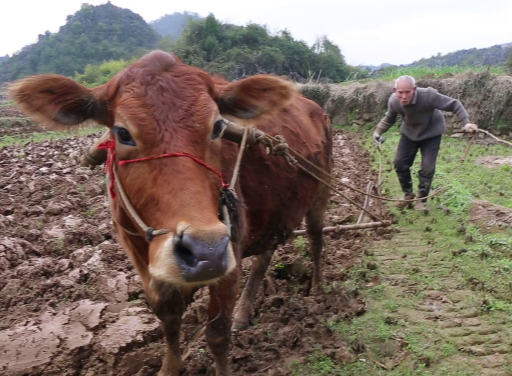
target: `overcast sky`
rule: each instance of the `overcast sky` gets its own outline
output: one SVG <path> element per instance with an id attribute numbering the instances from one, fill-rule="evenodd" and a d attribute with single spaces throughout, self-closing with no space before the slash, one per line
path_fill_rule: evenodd
<path id="1" fill-rule="evenodd" d="M 348 63 L 355 65 L 388 63 L 397 64 L 407 64 L 424 57 L 429 57 L 438 53 L 443 54 L 461 49 L 488 47 L 494 45 L 512 42 L 512 0 L 431 0 L 425 1 L 403 0 L 261 0 L 251 1 L 196 0 L 178 1 L 152 0 L 112 0 L 112 4 L 129 9 L 139 14 L 148 22 L 177 11 L 190 11 L 205 16 L 211 12 L 222 21 L 242 25 L 253 22 L 267 25 L 272 32 L 287 28 L 297 38 L 312 44 L 318 36 L 326 35 L 340 47 Z M 13 0 L 2 2 L 0 14 L 0 56 L 14 53 L 26 45 L 37 41 L 37 36 L 47 30 L 55 32 L 64 24 L 67 15 L 75 13 L 85 1 L 93 5 L 104 4 L 106 0 Z"/>

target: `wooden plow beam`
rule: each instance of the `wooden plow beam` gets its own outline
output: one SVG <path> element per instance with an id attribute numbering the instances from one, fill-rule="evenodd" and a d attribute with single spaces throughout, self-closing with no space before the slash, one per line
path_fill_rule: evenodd
<path id="1" fill-rule="evenodd" d="M 372 228 L 387 227 L 391 225 L 391 221 L 383 221 L 379 222 L 373 222 L 351 225 L 341 225 L 329 227 L 323 227 L 323 234 L 326 234 L 336 232 L 340 232 L 354 230 L 358 230 Z M 297 230 L 292 233 L 296 236 L 305 235 L 307 234 L 307 230 Z"/>

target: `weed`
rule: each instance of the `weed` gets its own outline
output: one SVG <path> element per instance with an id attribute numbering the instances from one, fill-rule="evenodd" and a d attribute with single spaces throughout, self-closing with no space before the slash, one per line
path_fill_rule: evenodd
<path id="1" fill-rule="evenodd" d="M 308 357 L 308 361 L 305 365 L 293 364 L 292 367 L 292 376 L 310 376 L 337 375 L 341 374 L 342 370 L 339 366 L 334 363 L 332 359 L 328 357 L 319 351 L 316 351 L 314 354 Z"/>
<path id="2" fill-rule="evenodd" d="M 65 244 L 64 239 L 60 238 L 59 238 L 55 240 L 55 249 L 59 251 L 63 251 L 65 247 Z"/>
<path id="3" fill-rule="evenodd" d="M 73 130 L 53 132 L 52 131 L 31 133 L 24 134 L 16 136 L 6 136 L 0 137 L 0 148 L 5 147 L 17 145 L 24 145 L 31 142 L 41 142 L 49 140 L 54 140 L 73 137 L 82 136 L 98 133 L 102 128 L 94 127 L 84 127 L 77 130 Z"/>
<path id="4" fill-rule="evenodd" d="M 293 246 L 297 249 L 302 252 L 305 252 L 307 248 L 307 244 L 304 236 L 298 236 L 293 242 Z"/>

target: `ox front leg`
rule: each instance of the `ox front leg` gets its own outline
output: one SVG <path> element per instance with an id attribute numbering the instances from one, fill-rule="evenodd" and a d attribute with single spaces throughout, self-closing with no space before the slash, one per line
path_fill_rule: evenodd
<path id="1" fill-rule="evenodd" d="M 184 366 L 181 357 L 181 353 L 179 339 L 181 324 L 181 314 L 168 314 L 168 315 L 160 317 L 162 329 L 164 333 L 166 344 L 166 350 L 161 369 L 160 370 L 157 376 L 179 376 Z"/>
<path id="2" fill-rule="evenodd" d="M 152 294 L 150 293 L 148 297 L 151 296 L 150 303 L 155 313 L 160 320 L 166 343 L 166 350 L 161 369 L 157 376 L 179 376 L 183 368 L 183 363 L 181 357 L 180 343 L 179 343 L 182 315 L 186 308 L 189 299 L 184 298 L 184 293 L 177 288 L 173 286 L 165 284 L 156 284 L 156 293 Z"/>
<path id="3" fill-rule="evenodd" d="M 231 275 L 217 284 L 210 286 L 209 321 L 206 330 L 206 335 L 207 341 L 210 351 L 214 358 L 216 366 L 216 376 L 226 376 L 230 374 L 230 370 L 228 358 L 231 342 L 231 332 L 232 316 L 239 288 L 239 274 L 238 270 Z"/>
<path id="4" fill-rule="evenodd" d="M 242 294 L 237 305 L 235 313 L 233 329 L 236 330 L 245 330 L 249 325 L 249 321 L 252 314 L 254 300 L 255 300 L 261 282 L 265 275 L 272 258 L 274 251 L 267 251 L 255 257 L 252 263 L 250 274 Z"/>

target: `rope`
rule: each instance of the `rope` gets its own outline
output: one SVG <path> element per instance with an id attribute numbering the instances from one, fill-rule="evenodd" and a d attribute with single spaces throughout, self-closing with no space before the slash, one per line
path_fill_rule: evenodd
<path id="1" fill-rule="evenodd" d="M 210 171 L 216 174 L 221 179 L 223 186 L 227 185 L 224 183 L 222 173 L 217 170 L 206 163 L 200 159 L 188 153 L 178 152 L 180 153 L 171 153 L 163 154 L 156 156 L 147 157 L 129 160 L 124 160 L 119 162 L 120 166 L 132 163 L 139 162 L 154 160 L 163 158 L 182 157 L 186 157 L 201 165 Z"/>
<path id="2" fill-rule="evenodd" d="M 299 164 L 297 164 L 297 167 L 311 176 L 326 186 L 349 202 L 355 206 L 359 209 L 363 211 L 376 221 L 382 222 L 382 220 L 375 215 L 364 208 L 353 200 L 348 197 L 340 191 L 333 186 Z"/>
<path id="3" fill-rule="evenodd" d="M 512 143 L 508 141 L 501 139 L 497 137 L 491 133 L 485 130 L 481 129 L 477 129 L 478 132 L 483 133 L 491 137 L 497 141 L 505 144 L 509 146 L 512 146 Z"/>
<path id="4" fill-rule="evenodd" d="M 138 233 L 131 231 L 122 226 L 115 218 L 113 215 L 112 218 L 113 222 L 117 224 L 123 231 L 129 234 L 129 235 L 142 237 L 142 235 Z M 106 175 L 107 197 L 108 195 L 109 201 L 110 205 L 111 204 L 113 200 L 109 189 L 108 189 L 110 185 L 110 180 L 109 175 Z"/>
<path id="5" fill-rule="evenodd" d="M 238 241 L 239 218 L 238 207 L 240 200 L 237 195 L 235 190 L 241 164 L 243 153 L 247 144 L 248 135 L 252 128 L 245 127 L 242 139 L 232 175 L 231 182 L 228 184 L 224 184 L 221 190 L 221 194 L 219 202 L 219 216 L 229 230 L 229 234 L 231 241 L 235 242 Z"/>
<path id="6" fill-rule="evenodd" d="M 230 189 L 234 191 L 238 177 L 240 167 L 244 149 L 245 149 L 247 141 L 248 133 L 249 133 L 250 127 L 245 127 L 242 139 L 240 146 L 240 148 L 234 168 L 232 177 L 231 181 L 229 185 Z"/>
<path id="7" fill-rule="evenodd" d="M 468 142 L 468 144 L 466 148 L 465 153 L 462 159 L 461 158 L 461 163 L 465 162 L 465 161 L 467 157 L 471 147 L 476 138 L 476 133 L 473 133 L 470 138 Z"/>
<path id="8" fill-rule="evenodd" d="M 338 183 L 349 189 L 372 198 L 380 199 L 385 201 L 394 202 L 414 202 L 430 198 L 437 195 L 447 188 L 441 188 L 437 190 L 430 195 L 425 197 L 407 200 L 399 199 L 392 199 L 367 193 L 359 189 L 342 182 L 338 180 Z M 293 152 L 298 158 L 305 162 L 318 171 L 322 173 L 326 176 L 331 179 L 336 180 L 336 178 L 311 162 L 291 147 L 288 147 L 288 150 Z M 277 142 L 279 142 L 278 138 L 271 136 L 267 134 L 269 138 Z M 336 189 L 335 192 L 345 198 L 347 197 L 340 193 Z M 327 184 L 319 178 L 315 176 L 314 177 L 325 184 Z M 361 211 L 363 208 L 356 204 Z M 304 170 L 312 175 L 308 170 Z"/>
<path id="9" fill-rule="evenodd" d="M 115 184 L 123 202 L 125 207 L 128 212 L 130 216 L 143 231 L 146 235 L 146 239 L 149 243 L 156 236 L 168 233 L 171 231 L 167 229 L 161 229 L 157 230 L 152 227 L 147 226 L 144 222 L 138 215 L 128 198 L 126 194 L 118 177 L 116 168 L 114 167 L 112 168 Z"/>
<path id="10" fill-rule="evenodd" d="M 476 132 L 485 134 L 489 136 L 498 142 L 503 143 L 509 146 L 512 146 L 512 142 L 507 141 L 500 138 L 499 138 L 488 131 L 478 128 L 476 131 Z M 452 136 L 456 134 L 464 134 L 469 132 L 461 131 L 454 131 L 452 134 Z M 473 133 L 474 135 L 474 132 L 470 132 Z"/>

